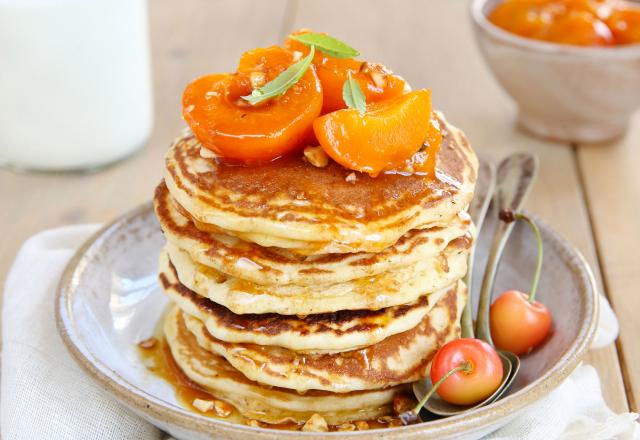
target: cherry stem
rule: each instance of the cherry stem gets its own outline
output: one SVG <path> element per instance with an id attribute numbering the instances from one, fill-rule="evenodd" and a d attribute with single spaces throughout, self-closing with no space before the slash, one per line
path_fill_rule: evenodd
<path id="1" fill-rule="evenodd" d="M 536 267 L 528 299 L 529 303 L 533 303 L 534 302 L 541 274 L 543 259 L 543 241 L 538 227 L 534 221 L 526 215 L 520 212 L 514 212 L 507 210 L 503 210 L 500 214 L 500 219 L 507 223 L 517 220 L 523 220 L 529 224 L 536 237 L 537 243 L 537 256 Z"/>
<path id="2" fill-rule="evenodd" d="M 417 415 L 432 395 L 436 392 L 440 385 L 446 381 L 450 376 L 458 372 L 462 372 L 469 373 L 472 371 L 473 367 L 471 362 L 467 360 L 456 367 L 451 369 L 436 382 L 425 396 L 421 400 L 417 405 L 412 411 Z"/>

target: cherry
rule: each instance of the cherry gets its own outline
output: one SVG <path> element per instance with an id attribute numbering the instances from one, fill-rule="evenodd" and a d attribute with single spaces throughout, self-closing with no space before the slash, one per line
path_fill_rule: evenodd
<path id="1" fill-rule="evenodd" d="M 419 422 L 418 414 L 420 410 L 432 395 L 436 391 L 440 397 L 450 403 L 458 405 L 470 405 L 484 400 L 496 391 L 501 385 L 503 378 L 503 368 L 501 360 L 495 349 L 489 344 L 481 340 L 472 338 L 461 338 L 450 342 L 442 346 L 437 352 L 432 361 L 430 375 L 433 386 L 415 408 L 400 415 L 400 419 L 405 425 Z"/>
<path id="2" fill-rule="evenodd" d="M 545 305 L 535 300 L 536 293 L 541 272 L 543 255 L 543 248 L 542 239 L 537 225 L 526 215 L 505 210 L 500 213 L 500 220 L 507 222 L 519 220 L 524 220 L 530 225 L 536 236 L 538 252 L 536 268 L 529 295 L 515 290 L 508 290 L 501 294 L 492 304 L 490 310 L 490 320 L 491 336 L 495 345 L 499 349 L 512 352 L 517 355 L 522 355 L 528 353 L 544 341 L 550 331 L 552 322 L 551 314 Z"/>

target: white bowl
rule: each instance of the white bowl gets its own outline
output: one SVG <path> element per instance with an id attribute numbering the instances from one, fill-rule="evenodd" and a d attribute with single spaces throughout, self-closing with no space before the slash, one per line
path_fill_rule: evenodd
<path id="1" fill-rule="evenodd" d="M 626 131 L 631 114 L 640 107 L 640 44 L 611 47 L 583 47 L 551 43 L 521 37 L 500 28 L 489 21 L 486 16 L 503 0 L 473 0 L 471 13 L 478 42 L 489 66 L 500 83 L 516 102 L 519 108 L 518 123 L 520 127 L 541 137 L 570 142 L 600 142 L 620 136 Z"/>

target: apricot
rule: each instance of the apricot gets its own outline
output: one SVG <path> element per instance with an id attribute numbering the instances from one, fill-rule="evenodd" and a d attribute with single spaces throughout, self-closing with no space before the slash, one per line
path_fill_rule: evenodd
<path id="1" fill-rule="evenodd" d="M 527 38 L 539 38 L 544 33 L 554 16 L 558 14 L 563 10 L 561 5 L 551 6 L 548 0 L 524 0 L 514 1 L 508 0 L 501 3 L 493 9 L 488 18 L 494 24 L 508 31 Z"/>
<path id="2" fill-rule="evenodd" d="M 306 141 L 312 134 L 312 124 L 322 109 L 322 89 L 314 67 L 310 67 L 298 82 L 280 96 L 253 106 L 241 97 L 272 80 L 288 67 L 295 62 L 294 55 L 289 51 L 275 46 L 247 52 L 241 58 L 237 73 L 208 75 L 195 80 L 186 87 L 182 101 L 184 118 L 202 145 L 225 158 L 246 163 L 260 163 L 274 159 L 292 151 L 306 146 Z"/>
<path id="3" fill-rule="evenodd" d="M 427 135 L 419 151 L 406 160 L 404 165 L 392 170 L 399 172 L 403 172 L 418 173 L 426 175 L 435 175 L 435 171 L 437 154 L 439 152 L 442 140 L 442 132 L 438 122 L 433 114 L 430 121 L 429 120 Z"/>
<path id="4" fill-rule="evenodd" d="M 640 7 L 629 4 L 621 4 L 620 6 L 614 9 L 606 20 L 606 21 L 612 32 L 617 44 L 635 44 L 640 43 Z"/>
<path id="5" fill-rule="evenodd" d="M 432 107 L 430 90 L 422 89 L 401 96 L 369 104 L 364 115 L 360 115 L 357 109 L 344 109 L 329 113 L 316 119 L 313 125 L 315 134 L 321 146 L 330 157 L 345 167 L 375 176 L 385 170 L 404 168 L 413 155 L 418 152 L 434 127 L 430 124 Z M 432 132 L 431 137 L 437 139 Z"/>
<path id="6" fill-rule="evenodd" d="M 391 71 L 381 64 L 357 60 L 350 58 L 343 59 L 328 56 L 317 50 L 313 63 L 323 88 L 323 114 L 347 107 L 342 97 L 342 89 L 349 72 L 358 83 L 363 91 L 367 102 L 375 102 L 399 96 L 404 93 L 405 81 L 400 76 L 394 75 Z M 309 51 L 309 47 L 298 41 L 288 38 L 283 45 L 286 49 L 306 55 Z M 309 30 L 302 30 L 295 33 L 301 33 L 310 32 Z"/>
<path id="7" fill-rule="evenodd" d="M 627 1 L 621 0 L 507 0 L 495 7 L 488 19 L 501 28 L 524 37 L 564 44 L 587 46 L 608 46 L 616 44 L 631 44 L 640 42 L 640 8 Z"/>
<path id="8" fill-rule="evenodd" d="M 588 11 L 584 11 L 574 10 L 553 20 L 549 27 L 543 36 L 544 40 L 565 44 L 587 46 L 603 46 L 612 45 L 614 42 L 613 34 L 607 25 Z"/>

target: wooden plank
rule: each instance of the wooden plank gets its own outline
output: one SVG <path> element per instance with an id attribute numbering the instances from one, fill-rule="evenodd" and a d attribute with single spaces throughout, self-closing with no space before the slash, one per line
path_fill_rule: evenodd
<path id="1" fill-rule="evenodd" d="M 640 260 L 640 225 L 636 215 L 640 201 L 640 174 L 637 169 L 640 162 L 640 113 L 636 113 L 626 137 L 607 145 L 579 146 L 578 151 L 579 162 L 583 177 L 586 196 L 592 219 L 605 283 L 610 300 L 619 318 L 620 324 L 620 336 L 618 346 L 624 362 L 622 366 L 628 393 L 629 404 L 632 410 L 636 411 L 640 410 L 640 346 L 636 335 L 640 334 L 640 321 L 637 316 L 640 309 L 640 296 L 637 291 L 640 284 L 640 271 L 638 267 Z"/>
<path id="2" fill-rule="evenodd" d="M 500 158 L 514 151 L 532 151 L 540 157 L 541 172 L 528 204 L 529 209 L 537 213 L 584 253 L 599 278 L 599 271 L 588 217 L 583 198 L 573 149 L 567 145 L 543 142 L 524 135 L 513 128 L 514 106 L 498 86 L 485 66 L 475 43 L 470 22 L 467 2 L 444 0 L 406 0 L 400 3 L 389 0 L 352 0 L 326 0 L 322 2 L 298 0 L 291 28 L 307 27 L 329 33 L 348 42 L 361 51 L 363 58 L 384 63 L 404 77 L 416 88 L 427 87 L 433 90 L 434 103 L 437 108 L 443 110 L 450 121 L 464 129 L 475 148 L 480 154 L 495 158 Z M 615 347 L 610 347 L 589 353 L 588 361 L 598 368 L 607 402 L 616 411 L 626 410 L 627 405 Z"/>
<path id="3" fill-rule="evenodd" d="M 257 2 L 250 0 L 192 0 L 176 3 L 170 0 L 149 1 L 155 107 L 155 125 L 147 146 L 129 160 L 92 174 L 18 174 L 0 169 L 0 199 L 3 207 L 0 211 L 0 224 L 3 231 L 9 231 L 0 242 L 0 282 L 2 286 L 10 264 L 21 243 L 29 236 L 40 230 L 67 224 L 90 222 L 104 222 L 149 199 L 163 172 L 163 156 L 171 140 L 179 134 L 182 126 L 180 99 L 185 85 L 194 78 L 210 72 L 234 71 L 240 54 L 247 49 L 274 43 L 280 38 L 282 24 L 285 19 L 286 0 L 274 0 L 267 2 Z"/>

